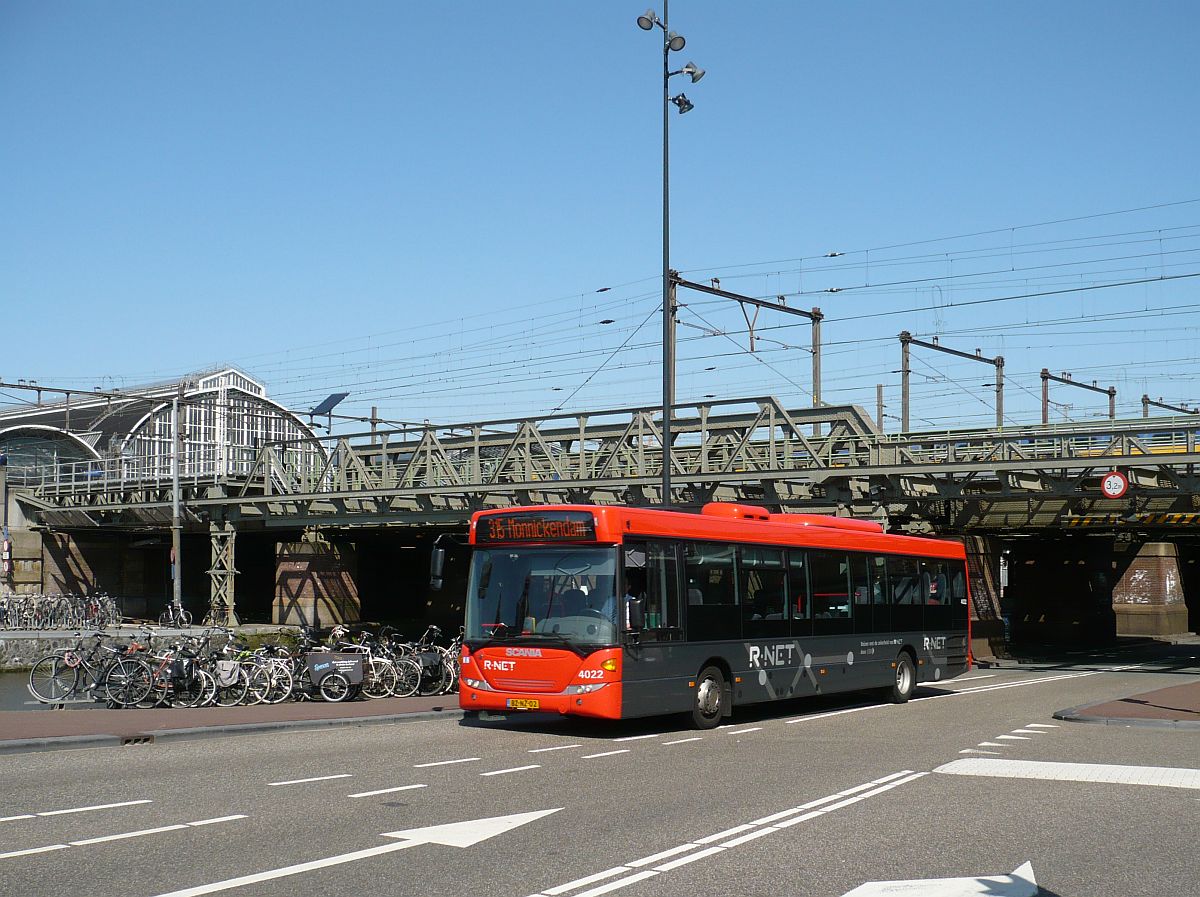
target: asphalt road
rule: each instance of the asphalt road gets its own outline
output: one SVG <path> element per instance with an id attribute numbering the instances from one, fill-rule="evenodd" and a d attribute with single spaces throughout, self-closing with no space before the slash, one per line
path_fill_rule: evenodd
<path id="1" fill-rule="evenodd" d="M 1055 721 L 1055 710 L 1191 680 L 1200 675 L 1195 660 L 1119 671 L 1110 664 L 973 672 L 897 707 L 854 696 L 742 712 L 731 726 L 701 734 L 670 718 L 606 725 L 569 720 L 429 721 L 6 756 L 0 805 L 0 893 L 7 895 L 291 895 L 360 894 L 676 897 L 716 894 L 841 896 L 869 882 L 1001 876 L 982 891 L 960 882 L 949 893 L 1033 894 L 1011 875 L 1027 862 L 1043 894 L 1065 897 L 1197 896 L 1196 832 L 1200 830 L 1200 732 L 1110 727 Z M 865 893 L 931 894 L 933 885 L 909 891 L 894 886 Z"/>

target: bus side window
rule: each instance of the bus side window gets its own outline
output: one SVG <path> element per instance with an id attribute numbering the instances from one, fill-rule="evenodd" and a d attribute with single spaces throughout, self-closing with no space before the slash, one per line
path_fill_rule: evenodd
<path id="1" fill-rule="evenodd" d="M 849 559 L 846 553 L 828 550 L 812 550 L 808 555 L 812 593 L 814 635 L 851 633 L 853 629 L 850 613 L 851 607 L 851 596 L 849 578 Z"/>
<path id="2" fill-rule="evenodd" d="M 788 583 L 789 605 L 792 619 L 791 632 L 793 636 L 808 636 L 812 634 L 811 607 L 806 558 L 805 551 L 793 549 L 788 551 Z"/>
<path id="3" fill-rule="evenodd" d="M 684 551 L 686 586 L 689 597 L 687 620 L 687 636 L 690 641 L 737 638 L 741 637 L 741 622 L 738 607 L 735 554 L 733 545 L 713 543 L 685 543 Z M 703 603 L 693 604 L 693 589 L 699 592 Z"/>
<path id="4" fill-rule="evenodd" d="M 922 606 L 925 597 L 920 593 L 921 577 L 920 562 L 915 558 L 904 556 L 892 556 L 887 559 L 888 579 L 892 589 L 891 628 L 899 632 L 912 632 L 921 630 L 923 621 Z"/>
<path id="5" fill-rule="evenodd" d="M 785 637 L 790 633 L 787 618 L 786 573 L 783 551 L 779 549 L 749 546 L 741 546 L 738 550 L 738 565 L 739 585 L 743 614 L 743 637 Z"/>
<path id="6" fill-rule="evenodd" d="M 627 591 L 631 585 L 642 592 L 632 596 L 643 600 L 644 627 L 642 641 L 658 641 L 681 639 L 683 634 L 675 543 L 650 541 L 644 544 L 627 546 L 625 557 Z M 637 566 L 639 561 L 644 565 L 640 570 Z"/>

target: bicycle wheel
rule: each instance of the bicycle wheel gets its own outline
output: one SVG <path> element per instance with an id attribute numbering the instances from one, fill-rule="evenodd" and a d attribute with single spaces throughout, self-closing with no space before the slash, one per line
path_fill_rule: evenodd
<path id="1" fill-rule="evenodd" d="M 397 683 L 393 693 L 398 697 L 407 697 L 416 694 L 419 688 L 421 680 L 421 668 L 419 662 L 410 657 L 400 657 L 393 662 L 397 673 Z"/>
<path id="2" fill-rule="evenodd" d="M 289 665 L 281 660 L 272 660 L 267 667 L 271 676 L 271 686 L 267 696 L 266 702 L 270 704 L 278 704 L 293 696 L 294 684 L 294 677 Z"/>
<path id="3" fill-rule="evenodd" d="M 423 696 L 431 696 L 443 693 L 449 680 L 448 672 L 443 658 L 438 654 L 430 660 L 421 660 L 421 678 L 418 693 Z"/>
<path id="4" fill-rule="evenodd" d="M 58 703 L 70 697 L 75 690 L 78 676 L 77 667 L 68 665 L 68 661 L 62 655 L 48 655 L 36 661 L 29 672 L 28 689 L 35 699 L 44 703 Z"/>
<path id="5" fill-rule="evenodd" d="M 349 697 L 351 689 L 348 679 L 342 674 L 335 672 L 330 672 L 323 677 L 319 685 L 319 691 L 323 699 L 328 702 L 342 702 Z"/>
<path id="6" fill-rule="evenodd" d="M 102 682 L 101 693 L 108 702 L 123 708 L 133 707 L 147 698 L 153 686 L 153 674 L 149 665 L 140 659 L 126 657 L 114 661 L 105 672 Z"/>
<path id="7" fill-rule="evenodd" d="M 246 700 L 249 687 L 249 678 L 245 668 L 238 666 L 227 677 L 223 676 L 215 680 L 216 688 L 215 703 L 220 706 L 234 706 Z"/>
<path id="8" fill-rule="evenodd" d="M 248 689 L 245 704 L 261 704 L 266 703 L 271 691 L 272 679 L 272 672 L 269 664 L 259 664 L 247 663 L 243 667 L 248 676 Z"/>
<path id="9" fill-rule="evenodd" d="M 362 687 L 362 692 L 367 698 L 376 699 L 394 696 L 398 680 L 396 669 L 390 662 L 379 658 L 373 658 L 367 667 Z"/>
<path id="10" fill-rule="evenodd" d="M 186 681 L 182 680 L 175 683 L 172 701 L 176 706 L 189 708 L 203 706 L 215 692 L 216 684 L 211 674 L 204 670 L 197 670 L 194 677 Z"/>

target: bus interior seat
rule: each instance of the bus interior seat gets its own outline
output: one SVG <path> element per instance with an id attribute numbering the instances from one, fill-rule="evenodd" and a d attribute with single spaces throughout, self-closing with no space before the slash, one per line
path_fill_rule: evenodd
<path id="1" fill-rule="evenodd" d="M 688 601 L 689 605 L 704 605 L 704 596 L 700 589 L 692 587 L 688 589 Z"/>

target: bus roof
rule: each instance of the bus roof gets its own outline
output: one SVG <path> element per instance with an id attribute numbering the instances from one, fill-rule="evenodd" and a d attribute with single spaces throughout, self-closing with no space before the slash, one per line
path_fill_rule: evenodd
<path id="1" fill-rule="evenodd" d="M 720 541 L 800 547 L 833 548 L 884 553 L 966 559 L 963 543 L 953 540 L 886 534 L 879 523 L 825 515 L 774 513 L 755 505 L 713 502 L 704 506 L 699 513 L 629 506 L 568 504 L 514 507 L 476 512 L 471 518 L 470 541 L 476 545 L 479 522 L 486 518 L 547 518 L 567 513 L 577 516 L 584 512 L 592 517 L 595 529 L 585 537 L 578 535 L 513 539 L 506 541 L 536 544 L 564 541 L 606 543 L 619 543 L 632 536 Z M 503 540 L 496 538 L 487 538 L 492 544 Z"/>

